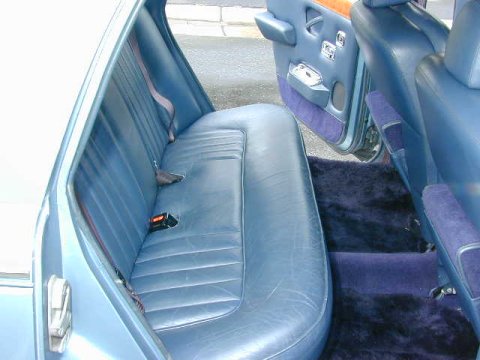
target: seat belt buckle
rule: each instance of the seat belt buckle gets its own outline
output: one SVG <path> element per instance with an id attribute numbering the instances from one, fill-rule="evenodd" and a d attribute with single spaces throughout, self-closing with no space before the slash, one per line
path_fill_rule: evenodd
<path id="1" fill-rule="evenodd" d="M 162 230 L 174 227 L 178 224 L 178 220 L 174 218 L 171 214 L 165 212 L 154 216 L 150 218 L 150 226 L 149 231 L 152 232 L 160 230 Z"/>

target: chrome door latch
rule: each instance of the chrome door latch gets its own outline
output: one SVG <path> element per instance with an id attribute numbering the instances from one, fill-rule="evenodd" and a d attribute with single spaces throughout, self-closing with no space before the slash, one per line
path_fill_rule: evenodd
<path id="1" fill-rule="evenodd" d="M 329 60 L 333 61 L 335 60 L 336 46 L 331 43 L 328 41 L 323 41 L 322 44 L 321 50 L 321 54 Z"/>
<path id="2" fill-rule="evenodd" d="M 48 282 L 47 288 L 48 288 L 47 300 L 48 304 L 47 312 L 48 320 L 48 335 L 50 351 L 59 353 L 63 353 L 72 331 L 71 292 L 70 284 L 66 280 L 53 275 L 52 275 Z"/>

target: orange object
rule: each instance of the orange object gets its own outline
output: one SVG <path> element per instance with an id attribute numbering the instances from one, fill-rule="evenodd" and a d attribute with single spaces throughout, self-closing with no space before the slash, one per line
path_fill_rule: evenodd
<path id="1" fill-rule="evenodd" d="M 350 19 L 350 11 L 352 4 L 349 0 L 314 0 L 315 2 L 316 3 L 339 14 L 344 17 Z"/>
<path id="2" fill-rule="evenodd" d="M 159 222 L 164 220 L 165 218 L 165 216 L 164 215 L 160 215 L 155 217 L 154 216 L 151 220 L 151 223 Z"/>

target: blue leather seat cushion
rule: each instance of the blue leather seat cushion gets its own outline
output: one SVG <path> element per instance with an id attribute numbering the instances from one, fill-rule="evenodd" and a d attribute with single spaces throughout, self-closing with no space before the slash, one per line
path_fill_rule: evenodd
<path id="1" fill-rule="evenodd" d="M 151 233 L 146 239 L 138 257 L 132 275 L 131 282 L 144 301 L 149 319 L 154 329 L 161 329 L 199 321 L 230 312 L 238 306 L 242 295 L 244 263 L 242 225 L 243 213 L 242 185 L 244 145 L 245 140 L 243 132 L 236 130 L 219 130 L 206 133 L 181 136 L 175 143 L 169 146 L 162 167 L 172 172 L 187 175 L 182 182 L 161 188 L 158 195 L 154 213 L 159 213 L 167 211 L 179 220 L 179 225 L 172 229 Z"/>
<path id="2" fill-rule="evenodd" d="M 162 163 L 162 169 L 187 176 L 182 182 L 161 188 L 157 197 L 154 213 L 168 211 L 180 220 L 178 227 L 149 234 L 140 251 L 132 272 L 131 283 L 145 303 L 146 317 L 174 358 L 261 358 L 277 355 L 289 357 L 315 358 L 319 355 L 326 339 L 330 322 L 331 304 L 331 287 L 328 260 L 302 140 L 295 120 L 282 108 L 271 105 L 253 105 L 205 115 L 180 134 L 176 142 L 166 147 Z"/>

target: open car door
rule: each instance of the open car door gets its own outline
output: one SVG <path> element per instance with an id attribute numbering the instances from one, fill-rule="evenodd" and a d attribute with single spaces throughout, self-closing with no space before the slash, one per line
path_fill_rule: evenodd
<path id="1" fill-rule="evenodd" d="M 359 51 L 350 20 L 351 1 L 347 0 L 267 0 L 268 11 L 257 15 L 256 22 L 265 38 L 273 41 L 273 46 L 280 92 L 284 102 L 299 120 L 303 122 L 315 133 L 341 153 L 354 153 L 361 158 L 371 158 L 378 137 L 369 135 L 368 113 L 364 105 L 365 86 L 368 82 L 363 60 L 359 56 Z"/>

